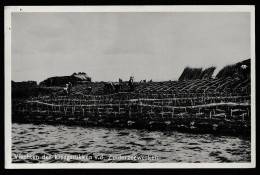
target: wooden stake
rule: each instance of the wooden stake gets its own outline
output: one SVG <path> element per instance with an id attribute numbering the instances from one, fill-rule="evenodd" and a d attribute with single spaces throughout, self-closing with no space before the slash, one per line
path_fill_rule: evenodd
<path id="1" fill-rule="evenodd" d="M 67 107 L 64 106 L 64 111 L 66 116 L 67 111 Z"/>
<path id="2" fill-rule="evenodd" d="M 129 118 L 131 118 L 131 108 L 130 106 L 129 113 Z"/>

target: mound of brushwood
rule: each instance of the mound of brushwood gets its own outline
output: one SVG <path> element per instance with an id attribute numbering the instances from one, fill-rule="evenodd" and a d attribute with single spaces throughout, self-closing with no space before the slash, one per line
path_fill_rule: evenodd
<path id="1" fill-rule="evenodd" d="M 206 68 L 205 71 L 204 69 L 200 77 L 200 79 L 207 79 L 211 78 L 216 68 L 217 67 L 208 67 L 210 68 Z"/>
<path id="2" fill-rule="evenodd" d="M 216 76 L 218 78 L 225 78 L 229 77 L 234 78 L 245 79 L 250 78 L 250 74 L 251 68 L 250 59 L 248 59 L 243 61 L 242 61 L 232 65 L 228 65 L 221 69 Z"/>
<path id="3" fill-rule="evenodd" d="M 200 79 L 200 77 L 202 73 L 202 68 L 194 68 L 186 67 L 179 78 L 179 81 L 186 80 Z"/>
<path id="4" fill-rule="evenodd" d="M 216 68 L 217 67 L 210 67 L 203 70 L 202 68 L 194 68 L 186 67 L 179 78 L 180 81 L 184 80 L 188 80 L 203 79 L 207 79 L 211 78 Z"/>

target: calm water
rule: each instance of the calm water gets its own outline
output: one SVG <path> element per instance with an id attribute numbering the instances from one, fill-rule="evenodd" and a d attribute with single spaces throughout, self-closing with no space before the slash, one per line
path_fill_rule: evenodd
<path id="1" fill-rule="evenodd" d="M 218 162 L 250 162 L 250 140 L 237 137 L 223 136 L 221 137 L 208 134 L 202 135 L 173 132 L 162 132 L 128 129 L 119 130 L 115 129 L 97 128 L 89 128 L 79 127 L 42 125 L 26 124 L 18 124 L 14 123 L 12 126 L 12 155 L 13 163 L 37 163 L 60 162 L 64 163 L 68 162 L 73 163 L 98 162 L 180 162 L 188 163 L 193 162 L 199 163 Z"/>

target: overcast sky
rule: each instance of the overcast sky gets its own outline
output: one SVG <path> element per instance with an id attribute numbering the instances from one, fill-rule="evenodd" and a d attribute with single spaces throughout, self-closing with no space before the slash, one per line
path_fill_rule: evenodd
<path id="1" fill-rule="evenodd" d="M 152 13 L 148 12 L 138 13 L 95 13 L 91 12 L 81 13 L 12 13 L 12 54 L 12 80 L 19 81 L 36 80 L 38 83 L 51 76 L 61 76 L 70 75 L 74 72 L 85 72 L 91 77 L 93 81 L 117 81 L 119 77 L 127 81 L 132 73 L 137 81 L 142 79 L 165 80 L 173 80 L 178 78 L 186 66 L 205 68 L 211 66 L 217 66 L 216 72 L 224 66 L 230 64 L 250 58 L 250 13 L 221 12 L 217 13 L 206 12 L 202 13 L 174 12 L 166 13 L 156 12 Z"/>

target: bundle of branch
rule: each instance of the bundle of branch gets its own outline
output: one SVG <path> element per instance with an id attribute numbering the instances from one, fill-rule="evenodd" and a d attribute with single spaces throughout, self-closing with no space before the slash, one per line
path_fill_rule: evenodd
<path id="1" fill-rule="evenodd" d="M 206 68 L 202 73 L 200 77 L 200 79 L 207 79 L 211 78 L 216 68 L 217 67 L 208 67 L 210 68 Z"/>
<path id="2" fill-rule="evenodd" d="M 189 80 L 200 79 L 200 77 L 202 73 L 202 68 L 194 68 L 186 67 L 183 72 L 179 78 L 179 81 L 185 80 Z"/>
<path id="3" fill-rule="evenodd" d="M 216 77 L 219 78 L 225 78 L 229 77 L 234 78 L 245 79 L 250 77 L 250 59 L 231 65 L 228 65 L 221 69 L 218 73 Z"/>

